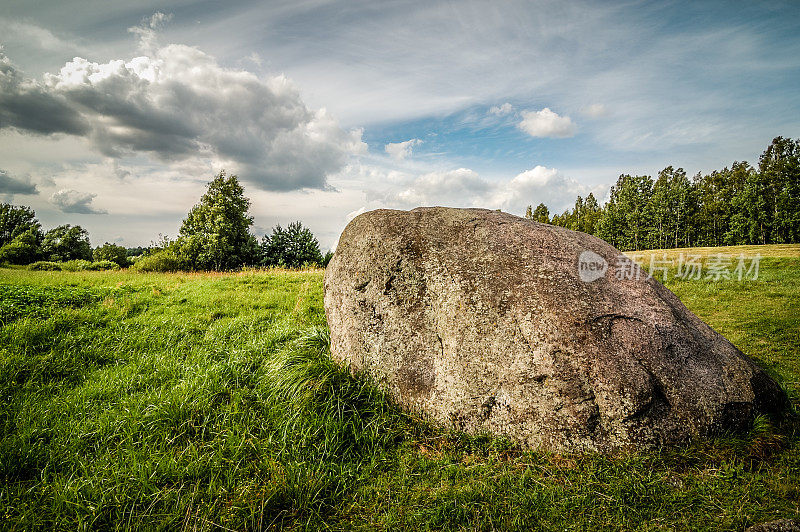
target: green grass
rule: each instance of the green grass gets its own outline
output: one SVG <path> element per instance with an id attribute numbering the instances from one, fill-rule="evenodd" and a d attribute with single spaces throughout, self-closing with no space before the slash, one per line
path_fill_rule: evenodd
<path id="1" fill-rule="evenodd" d="M 102 529 L 257 530 L 274 528 L 352 530 L 620 530 L 739 530 L 753 523 L 785 517 L 800 518 L 800 436 L 793 421 L 777 427 L 760 418 L 751 435 L 698 443 L 684 448 L 619 456 L 561 455 L 521 450 L 503 440 L 445 432 L 398 412 L 378 390 L 330 362 L 322 301 L 322 271 L 221 274 L 148 274 L 128 272 L 38 272 L 0 268 L 0 529 Z M 698 314 L 781 380 L 797 406 L 800 376 L 800 257 L 764 254 L 759 281 L 668 281 L 668 286 Z"/>

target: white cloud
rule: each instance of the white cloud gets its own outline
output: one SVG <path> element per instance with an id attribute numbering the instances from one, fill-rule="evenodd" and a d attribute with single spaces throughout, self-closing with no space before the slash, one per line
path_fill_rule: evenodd
<path id="1" fill-rule="evenodd" d="M 441 204 L 452 206 L 473 206 L 478 199 L 491 188 L 490 184 L 481 178 L 473 170 L 464 168 L 459 169 L 426 173 L 416 178 L 410 186 L 396 193 L 395 198 L 400 204 L 411 207 Z"/>
<path id="2" fill-rule="evenodd" d="M 499 106 L 494 106 L 489 109 L 489 113 L 495 115 L 500 116 L 504 116 L 510 114 L 514 111 L 514 107 L 510 103 L 506 102 Z"/>
<path id="3" fill-rule="evenodd" d="M 421 206 L 475 207 L 497 209 L 522 215 L 527 205 L 535 205 L 543 201 L 554 212 L 559 212 L 573 204 L 578 195 L 587 196 L 591 191 L 600 199 L 606 187 L 589 187 L 565 176 L 556 169 L 537 166 L 508 179 L 494 180 L 485 179 L 472 169 L 464 168 L 431 172 L 416 176 L 405 175 L 405 179 L 393 178 L 394 184 L 387 186 L 388 179 L 375 179 L 374 173 L 380 171 L 372 168 L 369 182 L 364 183 L 368 205 L 356 212 L 383 207 L 409 209 Z"/>
<path id="4" fill-rule="evenodd" d="M 560 212 L 573 203 L 578 195 L 587 196 L 591 191 L 597 196 L 602 193 L 605 187 L 597 187 L 591 188 L 563 175 L 556 169 L 539 165 L 517 175 L 505 184 L 498 184 L 495 189 L 493 199 L 494 204 L 501 208 L 510 212 L 522 213 L 527 205 L 536 205 L 541 202 L 546 204 L 552 212 Z"/>
<path id="5" fill-rule="evenodd" d="M 385 152 L 395 159 L 398 160 L 403 160 L 412 155 L 413 147 L 424 143 L 419 139 L 415 138 L 407 141 L 396 143 L 389 143 L 385 145 Z"/>
<path id="6" fill-rule="evenodd" d="M 162 12 L 155 12 L 150 18 L 144 19 L 140 25 L 128 28 L 129 32 L 135 34 L 139 37 L 139 49 L 146 54 L 152 54 L 157 48 L 158 33 L 157 32 L 173 18 L 172 14 L 166 14 Z"/>
<path id="7" fill-rule="evenodd" d="M 97 63 L 78 57 L 67 63 L 55 74 L 46 74 L 41 82 L 24 79 L 7 57 L 0 55 L 0 126 L 37 134 L 63 133 L 86 137 L 101 154 L 116 158 L 145 153 L 165 162 L 200 158 L 238 174 L 242 179 L 266 190 L 325 189 L 329 175 L 343 169 L 349 155 L 364 153 L 367 147 L 361 139 L 361 130 L 344 131 L 325 109 L 313 110 L 306 106 L 294 84 L 283 75 L 262 79 L 250 72 L 224 68 L 211 56 L 193 47 L 172 44 L 131 59 Z M 155 48 L 155 30 L 167 17 L 156 13 L 145 27 L 138 28 L 143 48 Z"/>
<path id="8" fill-rule="evenodd" d="M 98 195 L 90 193 L 85 193 L 70 189 L 62 189 L 52 195 L 50 199 L 52 204 L 65 213 L 94 214 L 107 214 L 108 211 L 96 209 L 92 206 L 92 201 Z"/>
<path id="9" fill-rule="evenodd" d="M 569 117 L 565 116 L 561 116 L 546 107 L 539 111 L 522 111 L 523 120 L 518 125 L 519 128 L 533 137 L 540 137 L 563 138 L 570 137 L 575 134 L 576 128 Z"/>
<path id="10" fill-rule="evenodd" d="M 260 68 L 263 64 L 263 59 L 260 54 L 256 53 L 258 52 L 253 51 L 253 52 L 244 59 L 248 61 L 249 61 Z"/>
<path id="11" fill-rule="evenodd" d="M 587 106 L 582 109 L 583 114 L 591 118 L 599 118 L 607 115 L 608 111 L 605 105 L 600 103 L 595 103 Z"/>
<path id="12" fill-rule="evenodd" d="M 363 206 L 358 209 L 355 210 L 348 213 L 345 218 L 348 223 L 353 219 L 361 214 L 367 212 L 367 207 Z"/>

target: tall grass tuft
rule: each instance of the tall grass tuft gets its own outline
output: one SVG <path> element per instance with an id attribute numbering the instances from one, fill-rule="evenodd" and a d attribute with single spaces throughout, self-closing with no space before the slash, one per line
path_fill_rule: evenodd
<path id="1" fill-rule="evenodd" d="M 319 461 L 363 461 L 402 437 L 407 419 L 388 399 L 363 376 L 355 376 L 330 358 L 330 335 L 326 327 L 315 327 L 304 331 L 289 345 L 267 361 L 264 377 L 268 395 L 265 399 L 276 405 L 281 405 L 281 450 L 291 456 L 312 456 Z"/>

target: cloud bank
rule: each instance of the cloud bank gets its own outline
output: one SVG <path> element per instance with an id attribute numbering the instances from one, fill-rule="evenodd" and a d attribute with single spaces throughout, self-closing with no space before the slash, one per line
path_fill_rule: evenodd
<path id="1" fill-rule="evenodd" d="M 483 178 L 474 170 L 466 168 L 430 172 L 417 176 L 388 174 L 379 181 L 392 184 L 380 190 L 374 189 L 368 192 L 369 208 L 387 207 L 407 209 L 422 206 L 445 206 L 467 208 L 471 207 L 499 209 L 521 215 L 527 206 L 543 202 L 555 213 L 573 204 L 578 195 L 586 196 L 591 192 L 601 198 L 606 187 L 589 187 L 565 176 L 556 169 L 538 165 L 507 180 L 491 180 Z"/>
<path id="2" fill-rule="evenodd" d="M 133 30 L 140 35 L 140 49 L 148 53 L 128 60 L 119 59 L 100 64 L 78 57 L 68 62 L 55 74 L 46 74 L 41 81 L 26 79 L 0 50 L 0 127 L 38 135 L 68 134 L 87 138 L 95 149 L 103 155 L 116 158 L 143 153 L 167 162 L 202 157 L 239 174 L 241 178 L 265 190 L 325 189 L 328 177 L 344 166 L 349 155 L 366 151 L 360 130 L 344 131 L 325 109 L 314 110 L 305 105 L 293 83 L 282 75 L 263 79 L 250 72 L 224 68 L 211 56 L 194 47 L 173 44 L 157 49 L 155 29 L 169 18 L 158 13 L 147 25 Z"/>

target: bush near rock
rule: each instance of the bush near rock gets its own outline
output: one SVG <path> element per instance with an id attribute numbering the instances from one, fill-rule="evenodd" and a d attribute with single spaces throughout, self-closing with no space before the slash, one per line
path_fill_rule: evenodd
<path id="1" fill-rule="evenodd" d="M 747 430 L 756 415 L 779 413 L 788 403 L 781 388 L 733 345 L 686 308 L 674 294 L 626 260 L 618 250 L 596 237 L 490 210 L 437 208 L 407 210 L 378 210 L 359 215 L 345 228 L 325 275 L 325 309 L 331 333 L 331 354 L 357 372 L 365 372 L 404 408 L 460 430 L 504 435 L 528 447 L 561 451 L 614 451 L 671 445 L 697 438 Z"/>

